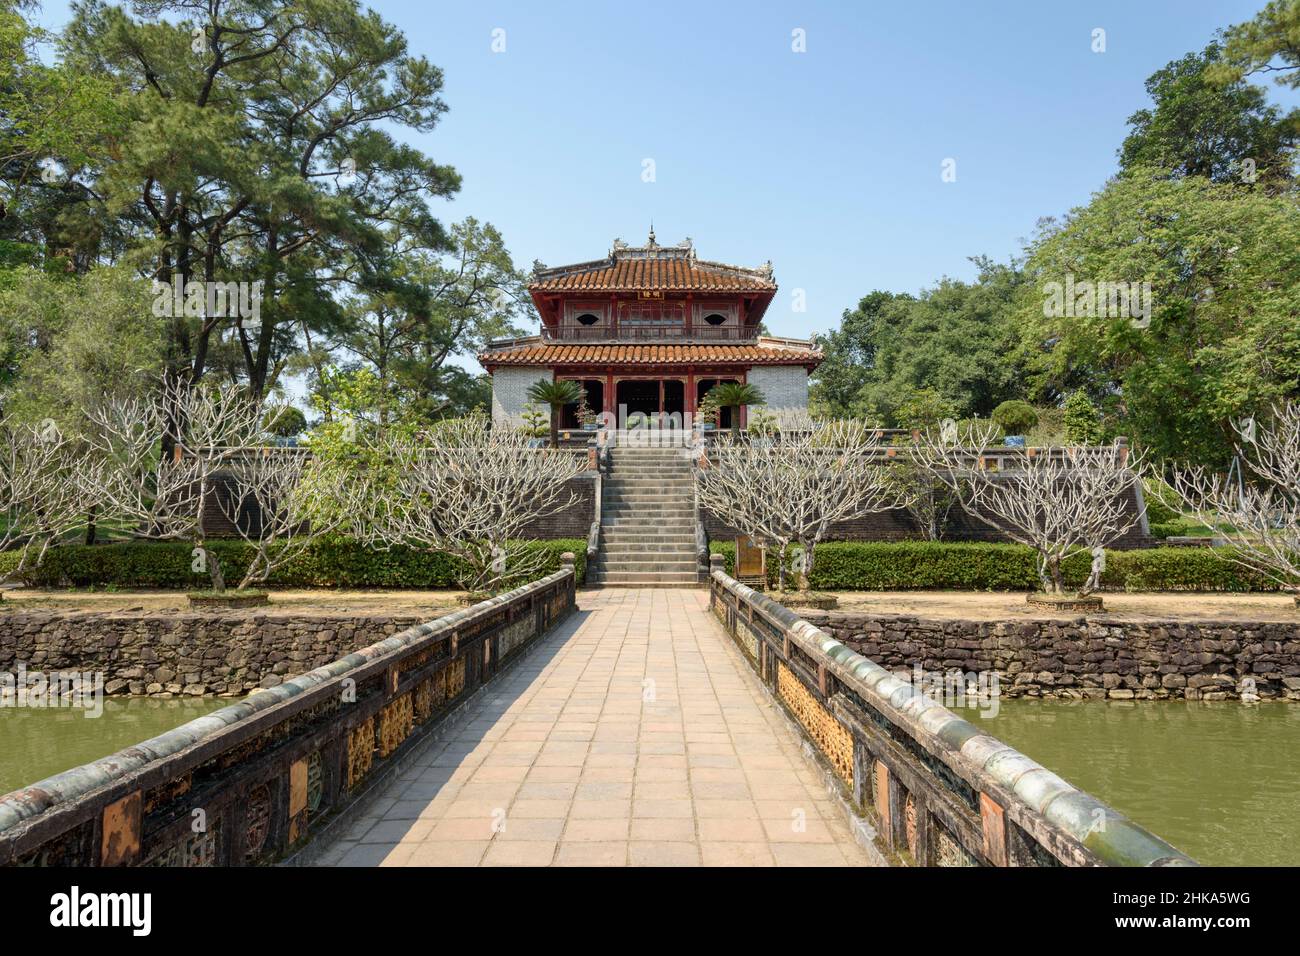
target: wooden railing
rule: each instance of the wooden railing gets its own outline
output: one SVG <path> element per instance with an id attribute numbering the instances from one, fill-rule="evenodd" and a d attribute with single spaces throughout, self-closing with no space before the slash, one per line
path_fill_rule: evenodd
<path id="1" fill-rule="evenodd" d="M 757 328 L 694 326 L 688 330 L 684 325 L 621 325 L 616 330 L 603 326 L 564 326 L 555 328 L 543 326 L 542 338 L 548 341 L 571 342 L 634 342 L 657 341 L 692 342 L 754 342 L 759 334 Z"/>
<path id="2" fill-rule="evenodd" d="M 575 609 L 574 556 L 566 553 L 562 570 L 508 593 L 407 630 L 270 689 L 255 691 L 243 700 L 101 760 L 81 766 L 0 797 L 0 865 L 107 866 L 111 865 L 234 866 L 269 862 L 302 845 L 330 819 L 381 778 L 425 735 L 441 724 L 506 665 Z"/>
<path id="3" fill-rule="evenodd" d="M 924 695 L 922 691 L 854 652 L 782 606 L 724 574 L 720 555 L 712 556 L 710 607 L 773 695 L 794 718 L 838 781 L 855 812 L 873 820 L 884 849 L 902 864 L 952 866 L 1196 866 L 1189 856 Z"/>

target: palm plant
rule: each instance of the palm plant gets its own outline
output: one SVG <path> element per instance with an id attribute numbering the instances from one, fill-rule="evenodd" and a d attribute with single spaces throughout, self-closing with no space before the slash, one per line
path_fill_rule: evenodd
<path id="1" fill-rule="evenodd" d="M 550 447 L 558 447 L 559 424 L 561 411 L 564 406 L 581 402 L 585 397 L 585 392 L 578 383 L 570 380 L 556 380 L 552 381 L 541 379 L 529 387 L 527 394 L 530 400 L 550 407 Z"/>
<path id="2" fill-rule="evenodd" d="M 718 384 L 707 393 L 706 398 L 711 399 L 718 407 L 732 410 L 731 427 L 733 442 L 739 439 L 739 430 L 740 407 L 765 404 L 765 398 L 759 389 L 751 384 L 730 382 Z"/>

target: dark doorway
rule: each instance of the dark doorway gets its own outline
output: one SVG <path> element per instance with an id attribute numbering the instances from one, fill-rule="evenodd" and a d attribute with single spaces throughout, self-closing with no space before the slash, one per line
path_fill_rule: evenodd
<path id="1" fill-rule="evenodd" d="M 722 379 L 701 379 L 697 381 L 697 408 L 711 389 L 718 384 L 738 381 L 735 379 L 726 378 Z M 719 411 L 718 424 L 719 429 L 727 429 L 731 427 L 732 409 L 724 408 Z"/>
<path id="2" fill-rule="evenodd" d="M 628 416 L 637 413 L 653 415 L 659 411 L 660 391 L 660 383 L 656 380 L 624 380 L 618 382 L 616 386 L 618 410 L 620 414 L 625 411 Z"/>
<path id="3" fill-rule="evenodd" d="M 587 407 L 590 413 L 594 415 L 598 414 L 604 410 L 603 392 L 604 382 L 598 379 L 575 380 L 584 389 Z M 579 419 L 579 407 L 578 403 L 574 403 L 563 407 L 561 418 L 561 427 L 568 429 L 580 428 L 582 424 Z"/>
<path id="4" fill-rule="evenodd" d="M 683 382 L 678 380 L 663 380 L 663 406 L 662 410 L 666 416 L 675 415 L 674 426 L 680 428 L 682 424 L 682 417 L 685 411 L 685 386 Z"/>

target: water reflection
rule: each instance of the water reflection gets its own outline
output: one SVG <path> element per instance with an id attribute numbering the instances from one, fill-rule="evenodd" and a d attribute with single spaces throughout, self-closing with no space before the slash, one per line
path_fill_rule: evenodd
<path id="1" fill-rule="evenodd" d="M 203 698 L 156 699 L 152 698 L 109 698 L 104 701 L 104 713 L 97 718 L 87 717 L 86 711 L 64 707 L 0 707 L 0 795 L 57 773 L 108 755 L 232 703 L 231 699 Z"/>
<path id="2" fill-rule="evenodd" d="M 1003 699 L 996 718 L 970 718 L 984 730 L 999 737 L 1080 788 L 1100 798 L 1206 865 L 1300 865 L 1300 707 L 1277 702 L 1246 705 L 1234 702 L 1112 702 Z"/>

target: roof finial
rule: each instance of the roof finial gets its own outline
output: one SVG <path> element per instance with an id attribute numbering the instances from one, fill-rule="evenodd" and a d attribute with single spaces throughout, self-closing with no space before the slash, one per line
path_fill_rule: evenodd
<path id="1" fill-rule="evenodd" d="M 653 220 L 651 220 L 647 246 L 652 248 L 657 245 L 653 224 Z"/>

